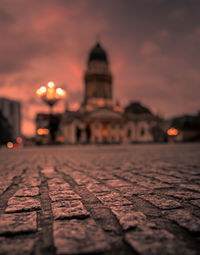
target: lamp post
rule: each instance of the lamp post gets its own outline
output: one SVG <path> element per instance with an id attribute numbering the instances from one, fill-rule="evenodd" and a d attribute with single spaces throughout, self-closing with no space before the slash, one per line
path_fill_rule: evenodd
<path id="1" fill-rule="evenodd" d="M 50 107 L 50 111 L 49 126 L 51 138 L 52 144 L 54 141 L 55 137 L 55 133 L 57 129 L 55 124 L 56 124 L 53 117 L 53 107 L 58 101 L 64 97 L 65 97 L 66 93 L 62 88 L 58 88 L 56 87 L 54 82 L 50 81 L 51 82 L 48 82 L 47 86 L 41 86 L 38 90 L 37 88 L 36 94 Z"/>

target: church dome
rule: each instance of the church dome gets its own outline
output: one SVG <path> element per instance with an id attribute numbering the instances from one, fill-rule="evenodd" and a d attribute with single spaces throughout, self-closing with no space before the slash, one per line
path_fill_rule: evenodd
<path id="1" fill-rule="evenodd" d="M 88 62 L 93 61 L 103 61 L 108 62 L 108 60 L 107 55 L 105 51 L 100 44 L 101 43 L 96 43 L 96 45 L 94 46 L 90 52 L 88 60 Z"/>
<path id="2" fill-rule="evenodd" d="M 151 114 L 152 116 L 152 113 L 148 108 L 144 106 L 139 102 L 131 102 L 130 105 L 128 105 L 125 109 L 125 113 L 140 114 Z"/>

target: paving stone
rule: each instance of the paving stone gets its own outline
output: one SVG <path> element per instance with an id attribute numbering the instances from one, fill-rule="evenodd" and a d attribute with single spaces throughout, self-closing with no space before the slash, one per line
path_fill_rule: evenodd
<path id="1" fill-rule="evenodd" d="M 36 210 L 41 208 L 39 200 L 37 198 L 29 197 L 11 197 L 8 202 L 8 205 L 5 211 L 5 212 L 9 213 L 21 211 Z"/>
<path id="2" fill-rule="evenodd" d="M 144 182 L 138 182 L 138 185 L 143 185 L 144 187 L 148 187 L 148 189 L 153 189 L 151 190 L 158 189 L 166 188 L 170 188 L 173 187 L 169 184 L 164 183 L 153 180 L 150 181 L 146 183 Z"/>
<path id="3" fill-rule="evenodd" d="M 90 183 L 86 185 L 87 189 L 91 192 L 95 193 L 99 194 L 98 193 L 102 194 L 106 194 L 110 192 L 111 190 L 106 186 L 102 184 L 92 183 Z"/>
<path id="4" fill-rule="evenodd" d="M 83 173 L 79 171 L 74 171 L 70 173 L 71 177 L 75 180 L 76 183 L 80 185 L 84 185 L 90 183 L 99 183 L 99 182 Z M 65 172 L 64 170 L 67 170 L 65 169 L 61 169 Z"/>
<path id="5" fill-rule="evenodd" d="M 39 188 L 37 187 L 30 187 L 26 186 L 28 187 L 23 187 L 18 190 L 14 195 L 16 197 L 25 197 L 32 196 L 30 197 L 38 196 L 39 194 Z"/>
<path id="6" fill-rule="evenodd" d="M 101 180 L 109 180 L 113 179 L 113 175 L 111 174 L 107 171 L 108 172 L 102 171 L 95 171 L 97 172 L 93 172 L 93 176 L 96 178 L 100 179 Z M 106 165 L 105 163 L 104 165 Z"/>
<path id="7" fill-rule="evenodd" d="M 105 181 L 107 185 L 109 185 L 113 187 L 123 187 L 121 186 L 125 187 L 124 186 L 132 187 L 130 184 L 124 181 L 117 179 L 112 179 L 114 180 L 109 180 Z"/>
<path id="8" fill-rule="evenodd" d="M 65 201 L 53 202 L 52 204 L 52 208 L 54 219 L 59 220 L 57 219 L 74 218 L 84 218 L 89 216 L 89 212 L 85 209 L 81 201 L 79 200 L 75 200 L 73 201 Z"/>
<path id="9" fill-rule="evenodd" d="M 164 193 L 167 195 L 172 196 L 177 198 L 189 200 L 192 199 L 200 199 L 200 194 L 195 192 L 187 191 L 181 191 L 169 190 Z"/>
<path id="10" fill-rule="evenodd" d="M 0 181 L 0 195 L 11 185 L 12 181 L 11 180 L 9 181 Z"/>
<path id="11" fill-rule="evenodd" d="M 146 193 L 151 192 L 149 189 L 136 185 L 132 185 L 131 187 L 124 186 L 120 187 L 116 187 L 117 190 L 121 192 L 124 196 L 129 196 L 131 197 L 133 195 L 137 195 Z"/>
<path id="12" fill-rule="evenodd" d="M 137 183 L 141 183 L 145 185 L 146 185 L 146 184 L 151 182 L 151 179 L 149 178 L 134 174 L 133 174 L 130 172 L 126 172 L 124 176 L 123 173 L 121 174 L 120 175 L 130 181 L 134 183 L 134 182 Z"/>
<path id="13" fill-rule="evenodd" d="M 11 164 L 9 168 L 9 164 L 6 164 L 6 167 L 0 169 L 0 195 L 7 190 L 12 183 L 13 179 L 17 176 L 21 176 L 23 170 L 23 166 L 21 166 L 18 168 L 16 168 Z M 5 157 L 6 162 L 8 159 L 7 154 Z M 2 156 L 1 158 L 1 167 L 2 165 Z M 1 155 L 3 155 L 2 153 Z"/>
<path id="14" fill-rule="evenodd" d="M 139 186 L 148 187 L 148 189 L 155 189 L 166 188 L 170 188 L 171 186 L 171 185 L 154 180 L 150 179 L 152 178 L 143 177 L 145 176 L 134 175 L 131 173 L 125 173 L 125 175 L 124 176 L 122 172 L 120 175 L 130 181 L 139 185 Z"/>
<path id="15" fill-rule="evenodd" d="M 69 187 L 71 186 L 67 183 L 64 183 L 64 180 L 62 178 L 54 177 L 56 178 L 52 178 L 48 180 L 48 186 L 52 188 L 52 189 L 57 187 L 62 184 L 64 184 L 68 186 Z"/>
<path id="16" fill-rule="evenodd" d="M 67 189 L 65 190 L 61 190 L 63 191 L 59 190 L 49 191 L 49 195 L 52 201 L 68 200 L 80 199 L 80 196 L 77 194 L 71 189 Z"/>
<path id="17" fill-rule="evenodd" d="M 178 178 L 170 176 L 161 175 L 157 174 L 154 178 L 155 178 L 161 181 L 161 182 L 165 182 L 171 184 L 177 184 L 182 182 L 181 178 Z"/>
<path id="18" fill-rule="evenodd" d="M 42 170 L 41 172 L 45 175 L 45 177 L 50 178 L 56 177 L 56 173 L 53 167 L 47 167 L 43 169 Z"/>
<path id="19" fill-rule="evenodd" d="M 105 205 L 109 206 L 113 206 L 128 205 L 133 203 L 129 201 L 126 198 L 122 197 L 119 193 L 113 192 L 109 194 L 106 194 L 96 195 L 99 200 Z"/>
<path id="20" fill-rule="evenodd" d="M 195 252 L 186 248 L 183 243 L 179 243 L 174 235 L 165 230 L 161 229 L 152 228 L 147 226 L 141 226 L 135 231 L 128 232 L 125 236 L 125 239 L 133 249 L 137 251 L 139 254 L 144 255 L 173 255 L 182 254 L 186 255 L 196 254 Z"/>
<path id="21" fill-rule="evenodd" d="M 48 184 L 49 190 L 52 191 L 66 191 L 70 189 L 71 191 L 71 188 L 69 184 L 67 183 L 62 183 L 64 182 L 60 183 L 56 182 L 55 183 L 51 181 L 51 183 L 49 180 Z"/>
<path id="22" fill-rule="evenodd" d="M 94 207 L 92 210 L 92 216 L 95 217 L 95 220 L 103 229 L 104 230 L 108 232 L 113 232 L 119 234 L 121 231 L 121 229 L 117 223 L 116 225 L 116 219 L 112 214 L 112 213 L 109 208 L 103 207 Z"/>
<path id="23" fill-rule="evenodd" d="M 177 208 L 181 207 L 181 204 L 180 203 L 176 201 L 171 199 L 167 199 L 167 198 L 156 195 L 140 195 L 140 197 L 148 201 L 157 207 L 161 209 L 170 209 Z"/>
<path id="24" fill-rule="evenodd" d="M 19 213 L 7 214 L 3 214 L 0 218 L 0 234 L 13 234 L 25 232 L 35 232 L 37 229 L 37 223 L 36 221 L 37 217 L 36 212 L 32 212 L 28 213 Z"/>
<path id="25" fill-rule="evenodd" d="M 170 211 L 166 214 L 168 218 L 174 221 L 182 227 L 186 228 L 187 229 L 192 232 L 200 232 L 200 219 L 190 213 L 190 212 L 183 209 L 179 209 L 171 211 Z"/>
<path id="26" fill-rule="evenodd" d="M 200 185 L 200 177 L 199 176 L 195 176 L 187 175 L 187 180 L 198 185 Z"/>
<path id="27" fill-rule="evenodd" d="M 126 230 L 130 228 L 134 228 L 138 225 L 144 223 L 146 220 L 146 216 L 140 211 L 135 211 L 135 210 L 132 205 L 128 206 L 119 206 L 111 207 L 112 212 L 115 214 L 118 219 L 120 223 L 120 224 L 124 230 Z"/>
<path id="28" fill-rule="evenodd" d="M 33 254 L 34 244 L 35 244 L 35 240 L 29 239 L 12 239 L 1 237 L 0 240 L 0 255 L 29 255 Z"/>
<path id="29" fill-rule="evenodd" d="M 182 184 L 184 183 L 180 184 L 180 187 L 183 188 L 190 190 L 195 191 L 200 193 L 200 185 L 190 184 Z"/>
<path id="30" fill-rule="evenodd" d="M 66 221 L 55 221 L 53 224 L 53 232 L 54 242 L 56 249 L 57 254 L 71 254 L 94 253 L 106 250 L 110 247 L 103 232 L 96 224 L 93 220 L 88 218 L 89 219 L 79 220 L 75 219 Z"/>
<path id="31" fill-rule="evenodd" d="M 26 172 L 26 174 L 22 176 L 22 182 L 24 185 L 33 186 L 31 187 L 36 187 L 40 185 L 41 181 L 39 177 L 38 170 L 33 169 L 32 171 L 32 168 L 30 172 L 29 170 L 27 174 Z"/>
<path id="32" fill-rule="evenodd" d="M 190 202 L 191 204 L 199 207 L 200 209 L 200 200 L 190 200 Z"/>
<path id="33" fill-rule="evenodd" d="M 64 183 L 62 179 L 56 178 L 54 178 L 48 181 L 49 192 L 49 195 L 52 201 L 68 200 L 79 199 L 80 199 L 80 196 L 72 190 L 69 184 L 68 183 Z"/>

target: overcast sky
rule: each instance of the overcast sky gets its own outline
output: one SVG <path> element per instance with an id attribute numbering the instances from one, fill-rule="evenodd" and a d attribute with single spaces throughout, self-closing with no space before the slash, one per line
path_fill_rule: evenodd
<path id="1" fill-rule="evenodd" d="M 122 105 L 126 105 L 131 101 L 140 101 L 154 112 L 160 114 L 166 118 L 186 113 L 195 114 L 200 110 L 199 96 L 200 92 L 200 4 L 200 0 L 83 0 L 0 0 L 0 97 L 4 96 L 22 101 L 23 124 L 22 131 L 27 135 L 34 134 L 34 119 L 37 112 L 48 111 L 48 107 L 35 96 L 35 90 L 51 80 L 67 90 L 68 95 L 66 101 L 71 109 L 76 109 L 78 105 L 83 99 L 83 92 L 84 86 L 83 77 L 89 52 L 96 42 L 96 38 L 100 38 L 101 44 L 107 51 L 114 79 L 114 100 L 119 99 Z M 55 107 L 55 111 L 63 111 L 66 102 L 62 101 Z"/>

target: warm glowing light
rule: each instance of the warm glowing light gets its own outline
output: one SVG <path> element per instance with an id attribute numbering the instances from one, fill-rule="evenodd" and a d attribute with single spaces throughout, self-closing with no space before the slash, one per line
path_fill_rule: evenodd
<path id="1" fill-rule="evenodd" d="M 64 96 L 65 95 L 65 91 L 63 89 L 59 88 L 57 88 L 56 91 L 57 94 L 61 96 Z"/>
<path id="2" fill-rule="evenodd" d="M 61 142 L 61 143 L 65 141 L 65 140 L 63 136 L 60 136 L 56 137 L 56 142 Z"/>
<path id="3" fill-rule="evenodd" d="M 104 100 L 103 99 L 99 99 L 98 102 L 98 106 L 103 107 L 104 105 Z"/>
<path id="4" fill-rule="evenodd" d="M 13 144 L 13 149 L 19 149 L 20 148 L 20 144 Z"/>
<path id="5" fill-rule="evenodd" d="M 22 138 L 21 137 L 17 137 L 16 141 L 17 141 L 18 144 L 22 143 Z"/>
<path id="6" fill-rule="evenodd" d="M 36 92 L 38 96 L 41 96 L 41 90 L 39 89 L 38 88 Z"/>
<path id="7" fill-rule="evenodd" d="M 41 93 L 45 93 L 46 91 L 46 87 L 44 86 L 43 85 L 40 89 Z"/>
<path id="8" fill-rule="evenodd" d="M 11 149 L 13 148 L 13 143 L 12 142 L 8 142 L 7 145 L 8 148 Z"/>
<path id="9" fill-rule="evenodd" d="M 46 92 L 46 88 L 47 87 L 43 86 L 39 88 L 39 90 L 38 88 L 36 92 L 38 96 L 43 96 Z"/>
<path id="10" fill-rule="evenodd" d="M 54 82 L 50 81 L 50 83 L 49 81 L 47 86 L 50 88 L 54 88 L 55 86 Z"/>
<path id="11" fill-rule="evenodd" d="M 59 101 L 57 100 L 59 100 L 65 96 L 66 92 L 61 88 L 56 88 L 55 83 L 51 81 L 49 83 L 48 81 L 47 87 L 43 86 L 38 89 L 37 88 L 36 94 L 43 99 L 43 101 L 49 105 L 51 107 Z"/>
<path id="12" fill-rule="evenodd" d="M 175 128 L 170 128 L 169 130 L 168 128 L 167 134 L 170 136 L 174 136 L 178 135 L 179 131 Z"/>
<path id="13" fill-rule="evenodd" d="M 48 135 L 49 133 L 49 129 L 44 128 L 40 128 L 37 130 L 37 134 L 40 135 Z"/>

